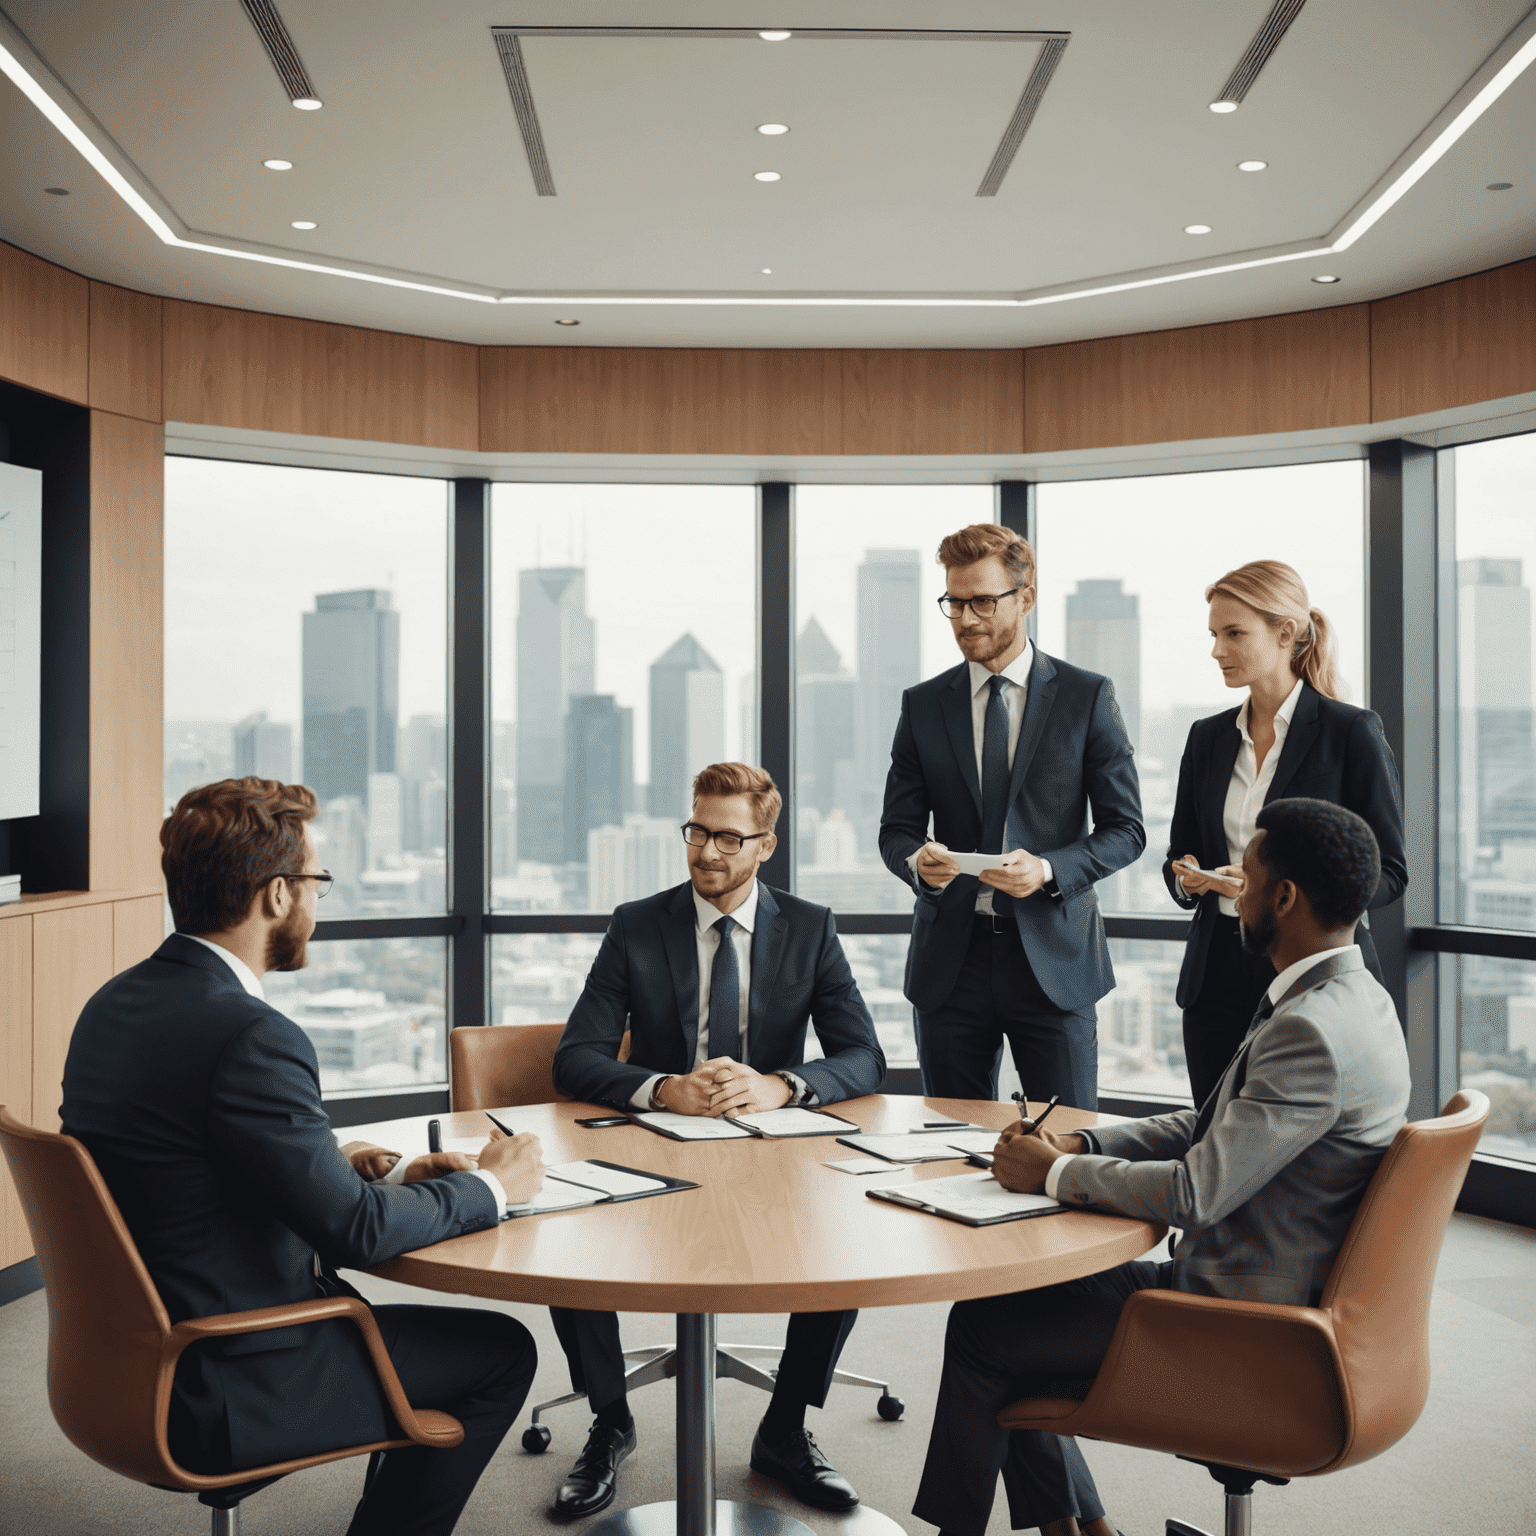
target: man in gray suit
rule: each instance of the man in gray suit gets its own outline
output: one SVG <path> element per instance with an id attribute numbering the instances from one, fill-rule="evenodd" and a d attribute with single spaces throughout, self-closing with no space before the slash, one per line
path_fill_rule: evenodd
<path id="1" fill-rule="evenodd" d="M 1245 946 L 1268 955 L 1278 973 L 1232 1063 L 1203 1107 L 1086 1132 L 1054 1134 L 1021 1121 L 998 1144 L 993 1170 L 1006 1187 L 1167 1224 L 1183 1233 L 1169 1262 L 1136 1261 L 1068 1284 L 958 1304 L 950 1313 L 943 1372 L 928 1455 L 914 1513 L 951 1536 L 984 1536 L 1000 1470 L 1008 1493 L 1013 1529 L 1038 1526 L 1046 1536 L 1115 1536 L 1075 1439 L 999 1429 L 998 1411 L 1047 1380 L 1092 1377 L 1102 1362 L 1127 1295 L 1146 1287 L 1281 1304 L 1316 1304 L 1368 1181 L 1405 1118 L 1410 1073 L 1401 1029 L 1389 995 L 1365 968 L 1353 932 L 1379 880 L 1379 851 L 1367 823 L 1349 810 L 1321 800 L 1288 799 L 1265 806 L 1244 857 L 1238 912 Z"/>

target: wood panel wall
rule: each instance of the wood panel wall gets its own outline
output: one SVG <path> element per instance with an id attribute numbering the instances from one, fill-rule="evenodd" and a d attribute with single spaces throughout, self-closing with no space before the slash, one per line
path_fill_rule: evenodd
<path id="1" fill-rule="evenodd" d="M 9 245 L 0 244 L 0 377 L 42 392 L 84 405 L 88 395 L 89 286 L 86 279 Z"/>
<path id="2" fill-rule="evenodd" d="M 32 997 L 32 919 L 28 916 L 0 922 L 0 1064 L 0 1103 L 17 1119 L 30 1125 L 32 1119 L 31 1001 Z M 7 1165 L 0 1159 L 0 1269 L 21 1261 L 33 1252 L 30 1237 Z"/>
<path id="3" fill-rule="evenodd" d="M 89 404 L 95 409 L 156 422 L 162 421 L 162 299 L 93 281 L 89 285 Z"/>

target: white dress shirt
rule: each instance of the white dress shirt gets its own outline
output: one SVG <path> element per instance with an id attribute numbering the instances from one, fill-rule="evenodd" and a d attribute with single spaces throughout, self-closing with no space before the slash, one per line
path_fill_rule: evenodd
<path id="1" fill-rule="evenodd" d="M 1290 988 L 1314 967 L 1335 956 L 1346 954 L 1358 946 L 1351 944 L 1312 953 L 1281 971 L 1270 985 L 1266 994 L 1271 1007 L 1277 1006 Z M 1044 1185 L 1044 1194 L 1055 1200 L 1061 1175 L 1067 1164 L 1078 1154 L 1068 1153 L 1057 1158 L 1048 1169 Z M 1293 694 L 1289 703 L 1295 702 Z"/>
<path id="2" fill-rule="evenodd" d="M 196 935 L 182 934 L 181 936 L 201 945 L 222 960 L 248 995 L 265 1001 L 264 989 L 260 978 L 233 952 L 222 946 Z M 505 1210 L 508 1204 L 504 1188 L 491 1172 L 476 1169 L 476 1176 L 483 1180 L 496 1200 L 499 1210 Z M 384 1184 L 402 1184 L 409 1161 L 402 1156 L 388 1173 L 373 1182 Z M 332 1130 L 339 1146 L 342 1142 L 339 1134 Z"/>
<path id="3" fill-rule="evenodd" d="M 990 698 L 990 680 L 995 674 L 1003 677 L 1001 696 L 1007 718 L 1008 736 L 1008 765 L 1012 768 L 1028 697 L 1028 686 L 1034 658 L 1033 642 L 1027 641 L 1024 650 L 998 675 L 974 660 L 968 663 L 974 748 L 978 786 L 983 782 L 983 752 L 986 712 Z M 981 885 L 975 907 L 977 914 L 992 915 L 994 910 L 992 886 Z M 1049 885 L 1054 877 L 1049 861 L 1043 859 L 1044 884 Z M 1000 853 L 1010 852 L 1006 820 Z M 909 856 L 908 865 L 915 873 L 918 853 Z"/>
<path id="4" fill-rule="evenodd" d="M 1262 767 L 1258 767 L 1256 750 L 1249 728 L 1251 697 L 1239 708 L 1236 724 L 1241 736 L 1241 744 L 1229 784 L 1224 805 L 1223 826 L 1228 848 L 1228 863 L 1240 866 L 1246 848 L 1257 830 L 1256 820 L 1272 784 L 1303 685 L 1300 678 L 1277 711 L 1274 721 L 1275 740 L 1266 755 Z M 1237 913 L 1235 900 L 1221 895 L 1219 902 L 1221 913 L 1234 918 Z"/>

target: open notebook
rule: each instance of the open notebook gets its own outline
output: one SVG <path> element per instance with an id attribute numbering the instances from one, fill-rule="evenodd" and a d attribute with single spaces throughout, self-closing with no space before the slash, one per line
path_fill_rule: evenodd
<path id="1" fill-rule="evenodd" d="M 971 1226 L 988 1225 L 1057 1212 L 1064 1208 L 1059 1202 L 1042 1194 L 1025 1194 L 1008 1191 L 989 1173 L 974 1173 L 906 1184 L 893 1188 L 867 1189 L 866 1194 L 870 1197 L 939 1216 Z"/>
<path id="2" fill-rule="evenodd" d="M 548 1166 L 541 1188 L 530 1201 L 508 1207 L 502 1219 L 578 1208 L 604 1203 L 619 1203 L 678 1190 L 697 1188 L 695 1183 L 652 1174 L 599 1160 L 584 1160 Z"/>
<path id="3" fill-rule="evenodd" d="M 942 1160 L 958 1160 L 974 1154 L 990 1154 L 1001 1132 L 982 1127 L 972 1126 L 956 1129 L 844 1135 L 838 1138 L 840 1143 L 862 1153 L 894 1163 L 906 1164 Z"/>
<path id="4" fill-rule="evenodd" d="M 855 1124 L 814 1110 L 788 1107 L 728 1119 L 685 1115 L 662 1111 L 631 1111 L 635 1123 L 664 1136 L 685 1141 L 736 1139 L 746 1137 L 779 1138 L 826 1135 L 858 1131 Z"/>

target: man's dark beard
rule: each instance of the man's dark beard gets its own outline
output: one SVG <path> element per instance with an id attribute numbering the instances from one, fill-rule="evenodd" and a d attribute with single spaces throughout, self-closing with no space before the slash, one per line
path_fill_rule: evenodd
<path id="1" fill-rule="evenodd" d="M 1272 910 L 1265 910 L 1257 927 L 1251 927 L 1239 920 L 1241 946 L 1245 953 L 1256 956 L 1267 956 L 1277 936 L 1277 924 Z"/>
<path id="2" fill-rule="evenodd" d="M 307 935 L 304 931 L 304 921 L 296 903 L 285 923 L 269 932 L 266 955 L 266 969 L 270 971 L 289 972 L 303 969 L 307 962 Z"/>

